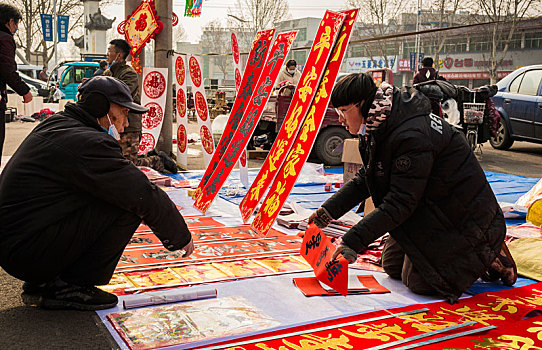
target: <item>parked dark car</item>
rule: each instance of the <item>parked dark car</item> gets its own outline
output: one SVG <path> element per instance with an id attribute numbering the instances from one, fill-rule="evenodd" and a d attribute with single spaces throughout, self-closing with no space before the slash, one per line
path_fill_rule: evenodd
<path id="1" fill-rule="evenodd" d="M 542 65 L 533 65 L 520 68 L 514 71 L 497 83 L 498 89 L 498 93 L 492 98 L 501 117 L 497 135 L 489 140 L 493 148 L 505 150 L 510 148 L 515 140 L 542 143 Z"/>

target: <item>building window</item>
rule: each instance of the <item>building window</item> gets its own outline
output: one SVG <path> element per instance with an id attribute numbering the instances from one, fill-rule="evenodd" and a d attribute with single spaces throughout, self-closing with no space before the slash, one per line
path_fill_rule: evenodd
<path id="1" fill-rule="evenodd" d="M 535 49 L 542 48 L 542 32 L 537 32 L 533 33 L 525 33 L 525 48 Z"/>
<path id="2" fill-rule="evenodd" d="M 298 30 L 298 33 L 296 37 L 296 40 L 301 41 L 306 41 L 307 35 L 307 28 L 301 28 L 296 30 Z"/>
<path id="3" fill-rule="evenodd" d="M 294 59 L 298 65 L 299 64 L 304 65 L 306 61 L 307 54 L 306 50 L 295 50 L 294 52 L 293 50 L 293 55 Z"/>

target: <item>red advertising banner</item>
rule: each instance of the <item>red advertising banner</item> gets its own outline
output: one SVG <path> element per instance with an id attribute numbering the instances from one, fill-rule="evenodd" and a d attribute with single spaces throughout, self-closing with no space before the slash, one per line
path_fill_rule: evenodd
<path id="1" fill-rule="evenodd" d="M 198 187 L 196 191 L 196 196 L 208 182 L 218 165 L 233 137 L 234 133 L 238 128 L 252 94 L 247 92 L 252 92 L 259 78 L 264 67 L 262 64 L 265 60 L 273 37 L 275 33 L 275 28 L 269 30 L 261 31 L 257 33 L 253 43 L 240 85 L 242 86 L 241 93 L 237 93 L 236 98 L 232 107 L 228 121 L 220 140 Z"/>
<path id="2" fill-rule="evenodd" d="M 251 96 L 250 100 L 246 109 L 247 113 L 243 114 L 237 130 L 235 130 L 233 137 L 228 145 L 227 149 L 208 182 L 202 188 L 203 179 L 200 185 L 201 191 L 197 192 L 196 199 L 194 206 L 199 210 L 205 213 L 214 199 L 242 153 L 241 150 L 245 149 L 254 130 L 257 125 L 274 85 L 276 79 L 289 52 L 292 43 L 298 31 L 291 31 L 293 32 L 282 33 L 278 35 L 274 42 L 269 55 L 265 63 L 263 71 L 256 85 L 257 90 L 248 89 L 243 89 L 241 95 L 246 94 Z"/>
<path id="3" fill-rule="evenodd" d="M 346 15 L 342 13 L 327 11 L 318 30 L 304 69 L 286 115 L 285 119 L 274 143 L 262 167 L 243 200 L 240 206 L 243 221 L 247 221 L 281 166 L 293 143 L 295 137 L 303 120 L 308 112 L 317 89 Z"/>
<path id="4" fill-rule="evenodd" d="M 300 253 L 313 268 L 317 279 L 321 282 L 332 288 L 336 291 L 345 296 L 347 295 L 348 287 L 348 261 L 341 256 L 336 260 L 331 259 L 333 253 L 336 249 L 329 237 L 324 234 L 316 225 L 310 224 L 305 233 L 301 246 Z"/>
<path id="5" fill-rule="evenodd" d="M 252 224 L 253 228 L 261 234 L 266 234 L 275 220 L 280 210 L 286 201 L 309 155 L 322 123 L 330 100 L 332 90 L 341 65 L 358 11 L 358 8 L 344 12 L 346 16 L 344 23 L 332 53 L 323 77 L 307 116 L 301 128 L 285 161 L 280 168 Z M 251 193 L 250 189 L 240 205 L 244 220 L 247 221 L 258 202 L 254 200 L 246 200 Z M 273 177 L 267 174 L 267 178 Z M 264 184 L 265 189 L 268 184 Z"/>

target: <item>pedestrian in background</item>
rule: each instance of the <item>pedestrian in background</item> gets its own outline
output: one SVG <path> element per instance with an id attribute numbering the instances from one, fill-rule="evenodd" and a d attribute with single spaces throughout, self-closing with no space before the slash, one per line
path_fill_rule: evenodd
<path id="1" fill-rule="evenodd" d="M 40 71 L 39 75 L 39 79 L 46 82 L 48 81 L 47 67 L 45 66 L 42 67 L 44 68 Z"/>
<path id="2" fill-rule="evenodd" d="M 99 76 L 103 75 L 105 71 L 107 68 L 108 62 L 105 60 L 101 60 L 99 64 L 99 67 L 93 75 L 95 78 L 95 76 Z"/>
<path id="3" fill-rule="evenodd" d="M 422 61 L 422 66 L 418 71 L 414 77 L 413 80 L 413 84 L 416 84 L 431 80 L 435 80 L 437 77 L 437 73 L 435 69 L 433 67 L 433 62 L 434 64 L 433 58 L 429 57 L 425 57 Z"/>
<path id="4" fill-rule="evenodd" d="M 297 65 L 296 60 L 290 59 L 279 73 L 277 80 L 277 87 L 279 88 L 287 84 L 297 86 L 301 76 L 301 72 L 297 69 Z M 294 90 L 289 88 L 285 88 L 282 92 L 282 96 L 292 96 Z"/>
<path id="5" fill-rule="evenodd" d="M 27 84 L 22 80 L 17 72 L 17 65 L 15 59 L 15 54 L 16 46 L 13 37 L 18 28 L 18 24 L 22 18 L 20 11 L 15 7 L 6 3 L 0 3 L 0 160 L 1 158 L 5 134 L 5 114 L 7 107 L 7 84 L 18 94 L 23 97 L 23 102 L 27 103 L 31 101 L 33 97 Z"/>

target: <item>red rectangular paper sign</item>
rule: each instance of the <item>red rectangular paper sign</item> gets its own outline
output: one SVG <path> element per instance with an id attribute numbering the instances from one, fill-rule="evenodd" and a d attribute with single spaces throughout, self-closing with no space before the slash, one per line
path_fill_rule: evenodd
<path id="1" fill-rule="evenodd" d="M 323 77 L 311 107 L 300 131 L 285 161 L 278 172 L 252 224 L 255 230 L 262 234 L 266 234 L 275 220 L 280 210 L 286 201 L 309 155 L 321 125 L 330 100 L 332 90 L 341 65 L 358 11 L 355 9 L 344 12 L 347 16 L 344 22 Z M 242 218 L 246 221 L 252 212 L 254 206 L 258 204 L 256 200 L 244 202 L 251 192 L 250 189 L 240 205 L 241 212 L 246 214 Z M 274 175 L 268 175 L 268 179 Z M 268 184 L 264 184 L 265 189 Z"/>
<path id="2" fill-rule="evenodd" d="M 304 70 L 301 76 L 294 96 L 291 102 L 283 124 L 269 153 L 261 169 L 240 205 L 243 221 L 247 221 L 277 173 L 293 143 L 295 137 L 304 118 L 309 110 L 331 53 L 345 17 L 345 14 L 327 11 L 316 34 L 314 43 L 309 54 Z"/>
<path id="3" fill-rule="evenodd" d="M 335 290 L 346 297 L 348 287 L 348 262 L 342 256 L 337 260 L 332 260 L 331 258 L 335 248 L 330 239 L 317 227 L 314 224 L 310 224 L 305 233 L 301 246 L 300 253 L 313 268 L 317 279 Z"/>
<path id="4" fill-rule="evenodd" d="M 246 110 L 250 112 L 243 115 L 239 128 L 235 132 L 231 142 L 218 165 L 214 171 L 210 179 L 201 191 L 197 192 L 194 207 L 205 213 L 214 199 L 245 148 L 254 130 L 257 125 L 274 85 L 276 79 L 288 54 L 292 43 L 298 31 L 296 31 L 279 34 L 274 42 L 263 71 L 257 84 L 257 91 L 248 91 L 252 96 Z"/>
<path id="5" fill-rule="evenodd" d="M 237 129 L 241 120 L 247 109 L 248 102 L 252 94 L 248 93 L 254 90 L 255 84 L 258 80 L 264 67 L 263 63 L 266 57 L 273 37 L 275 33 L 275 29 L 271 29 L 258 32 L 252 46 L 241 83 L 242 88 L 240 93 L 238 93 L 232 107 L 230 115 L 224 131 L 204 175 L 203 176 L 196 193 L 202 190 L 207 183 L 214 171 L 218 165 L 233 137 L 234 133 Z"/>

